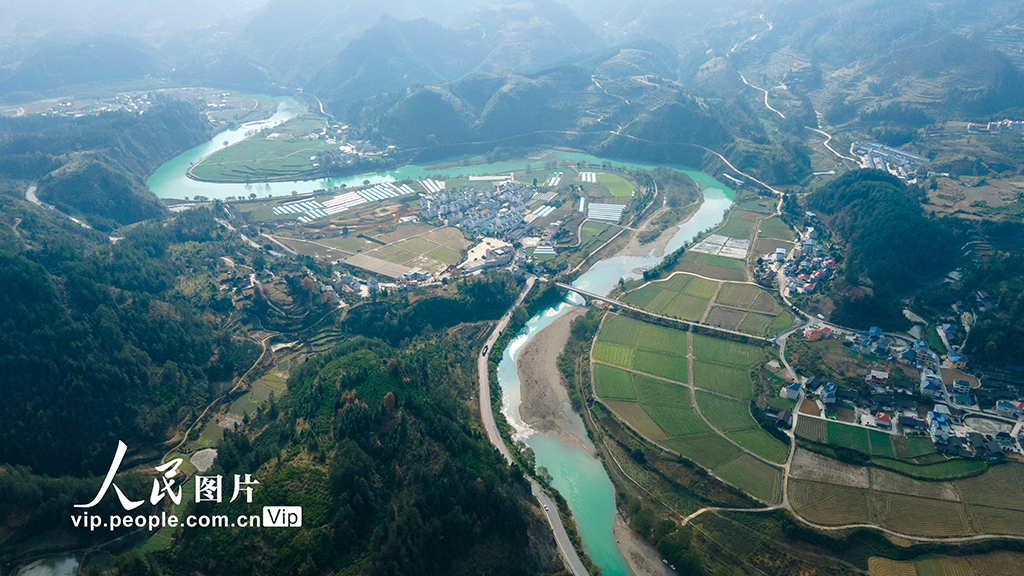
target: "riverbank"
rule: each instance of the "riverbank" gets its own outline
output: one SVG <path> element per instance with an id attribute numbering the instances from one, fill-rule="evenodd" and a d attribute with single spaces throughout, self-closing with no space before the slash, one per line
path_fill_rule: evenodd
<path id="1" fill-rule="evenodd" d="M 679 231 L 699 210 L 703 202 L 703 194 L 699 199 L 687 206 L 685 215 L 675 224 L 663 230 L 655 240 L 647 243 L 641 243 L 638 235 L 634 235 L 630 242 L 618 252 L 616 256 L 632 256 L 636 257 L 647 256 L 652 256 L 656 258 L 663 258 L 671 241 L 675 238 Z M 660 216 L 669 208 L 661 208 L 652 215 L 644 224 L 641 229 L 647 229 L 652 221 Z"/>
<path id="2" fill-rule="evenodd" d="M 532 428 L 543 433 L 557 433 L 565 440 L 572 440 L 569 433 L 563 431 L 570 421 L 565 409 L 569 406 L 568 394 L 562 382 L 562 376 L 557 365 L 557 358 L 564 348 L 569 338 L 572 320 L 587 312 L 585 308 L 573 307 L 535 335 L 524 347 L 520 355 L 517 367 L 521 388 L 521 404 L 519 410 L 522 421 Z M 583 439 L 574 439 L 577 443 Z"/>
<path id="3" fill-rule="evenodd" d="M 613 524 L 613 534 L 616 544 L 629 566 L 634 576 L 667 576 L 673 574 L 663 562 L 659 553 L 636 534 L 626 523 L 620 514 L 616 512 Z"/>

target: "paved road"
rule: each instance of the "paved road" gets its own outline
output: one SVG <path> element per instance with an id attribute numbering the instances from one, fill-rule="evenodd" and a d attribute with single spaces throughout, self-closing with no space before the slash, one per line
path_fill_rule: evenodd
<path id="1" fill-rule="evenodd" d="M 48 209 L 69 219 L 84 228 L 91 229 L 91 226 L 79 219 L 62 212 L 52 205 L 46 203 L 39 200 L 36 194 L 37 189 L 37 185 L 35 182 L 31 182 L 26 190 L 25 195 L 26 200 L 37 206 Z"/>
<path id="2" fill-rule="evenodd" d="M 479 394 L 481 416 L 490 441 L 504 457 L 507 462 L 512 463 L 512 457 L 497 428 L 494 418 L 491 403 L 488 362 L 490 350 L 511 319 L 512 313 L 522 302 L 536 281 L 536 277 L 530 276 L 524 289 L 513 306 L 504 314 L 485 344 L 484 350 L 478 358 Z M 574 576 L 584 576 L 588 574 L 569 538 L 557 510 L 557 505 L 548 493 L 534 480 L 530 477 L 531 490 L 534 496 L 541 504 L 546 518 L 551 526 L 556 541 L 563 558 Z"/>

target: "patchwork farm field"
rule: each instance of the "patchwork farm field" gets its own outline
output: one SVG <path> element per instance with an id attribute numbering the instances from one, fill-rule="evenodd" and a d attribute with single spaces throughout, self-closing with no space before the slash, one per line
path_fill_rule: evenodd
<path id="1" fill-rule="evenodd" d="M 631 318 L 610 314 L 605 319 L 593 348 L 594 393 L 609 410 L 641 435 L 700 464 L 734 486 L 766 502 L 778 502 L 781 497 L 782 470 L 744 452 L 744 448 L 771 462 L 782 463 L 788 452 L 788 447 L 758 426 L 746 405 L 753 391 L 748 369 L 764 357 L 756 347 L 694 336 L 694 343 L 706 354 L 722 354 L 730 364 L 706 363 L 694 377 L 704 379 L 708 384 L 738 394 L 742 399 L 728 398 L 702 391 L 696 392 L 703 417 L 693 405 L 688 380 L 687 333 L 645 323 Z M 704 419 L 709 421 L 726 436 L 717 433 Z"/>
<path id="2" fill-rule="evenodd" d="M 320 140 L 302 138 L 314 130 L 325 126 L 327 118 L 309 113 L 303 114 L 276 127 L 271 135 L 261 137 L 255 136 L 223 149 L 203 159 L 192 167 L 191 172 L 195 177 L 205 181 L 225 182 L 269 181 L 291 179 L 316 172 L 315 161 L 310 158 L 322 152 L 335 150 L 335 145 Z"/>
<path id="3" fill-rule="evenodd" d="M 683 274 L 676 274 L 667 279 L 652 282 L 623 296 L 622 301 L 627 303 L 656 313 L 692 321 L 701 321 L 711 299 L 718 287 L 718 282 Z"/>
<path id="4" fill-rule="evenodd" d="M 795 512 L 811 522 L 832 526 L 859 523 L 869 523 L 912 536 L 948 537 L 993 534 L 1024 535 L 1024 511 L 1019 503 L 1022 486 L 1016 481 L 1024 471 L 1024 464 L 1012 463 L 993 467 L 979 476 L 950 482 L 917 480 L 886 470 L 847 465 L 825 457 L 801 451 L 793 467 L 789 487 L 790 501 Z M 858 471 L 868 471 L 868 476 L 857 476 Z"/>
<path id="5" fill-rule="evenodd" d="M 705 323 L 758 336 L 768 335 L 775 329 L 785 329 L 792 325 L 792 315 L 776 303 L 773 295 L 760 287 L 752 284 L 729 282 L 723 282 L 712 303 L 712 308 Z"/>
<path id="6" fill-rule="evenodd" d="M 733 258 L 687 251 L 678 260 L 671 272 L 687 272 L 705 277 L 728 281 L 746 281 L 745 261 Z"/>
<path id="7" fill-rule="evenodd" d="M 752 452 L 772 462 L 783 463 L 788 455 L 788 446 L 761 428 L 751 415 L 748 403 L 726 398 L 705 392 L 697 391 L 698 404 L 704 417 L 717 429 L 724 432 L 726 436 Z"/>
<path id="8" fill-rule="evenodd" d="M 815 442 L 855 450 L 872 457 L 871 465 L 895 471 L 913 477 L 934 480 L 953 479 L 983 471 L 987 466 L 983 461 L 960 459 L 935 459 L 934 445 L 926 437 L 904 437 L 888 434 L 878 430 L 805 416 L 799 418 L 795 432 L 797 436 Z"/>

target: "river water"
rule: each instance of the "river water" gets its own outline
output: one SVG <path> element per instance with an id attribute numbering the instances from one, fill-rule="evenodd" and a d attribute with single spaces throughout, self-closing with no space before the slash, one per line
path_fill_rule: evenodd
<path id="1" fill-rule="evenodd" d="M 520 396 L 516 360 L 524 345 L 537 333 L 579 302 L 577 294 L 569 294 L 563 302 L 542 312 L 530 320 L 506 349 L 498 368 L 498 379 L 503 395 L 503 412 L 519 438 L 535 451 L 537 465 L 546 467 L 552 476 L 553 484 L 566 499 L 575 516 L 586 551 L 607 576 L 627 576 L 630 570 L 615 543 L 611 528 L 616 510 L 612 485 L 587 436 L 582 420 L 568 404 L 563 407 L 570 423 L 562 427 L 577 441 L 564 441 L 562 435 L 537 433 L 524 423 L 519 415 Z M 208 142 L 184 153 L 160 167 L 148 180 L 148 186 L 158 197 L 179 199 L 199 195 L 222 199 L 232 196 L 247 196 L 254 191 L 260 196 L 286 196 L 294 192 L 305 193 L 342 185 L 357 186 L 367 179 L 372 183 L 421 178 L 437 175 L 450 177 L 501 173 L 542 167 L 546 162 L 565 161 L 598 164 L 605 162 L 629 169 L 650 169 L 650 165 L 612 161 L 587 154 L 560 150 L 540 150 L 530 158 L 492 164 L 439 169 L 424 165 L 407 165 L 393 170 L 330 180 L 289 182 L 254 185 L 198 182 L 188 178 L 185 173 L 192 164 L 218 150 L 243 139 L 247 131 L 280 124 L 301 111 L 301 105 L 287 98 L 270 119 L 217 134 Z M 662 254 L 669 254 L 705 230 L 721 222 L 734 198 L 731 189 L 706 174 L 674 166 L 702 185 L 703 204 L 676 232 Z M 643 256 L 614 256 L 597 262 L 574 282 L 574 286 L 592 293 L 607 295 L 621 278 L 638 278 L 644 269 L 657 265 L 664 258 L 655 255 L 651 252 Z"/>
<path id="2" fill-rule="evenodd" d="M 509 344 L 498 367 L 498 379 L 503 395 L 502 412 L 515 430 L 516 437 L 535 451 L 537 465 L 546 467 L 552 476 L 552 484 L 566 499 L 574 515 L 587 553 L 602 569 L 605 576 L 627 576 L 630 571 L 615 542 L 612 529 L 616 508 L 613 488 L 601 462 L 593 455 L 594 447 L 587 436 L 580 416 L 567 404 L 562 408 L 571 422 L 562 429 L 576 436 L 579 441 L 565 442 L 559 434 L 545 434 L 533 430 L 522 421 L 519 412 L 521 400 L 517 361 L 520 352 L 530 339 L 579 302 L 579 295 L 570 293 L 564 302 L 543 311 L 529 320 L 524 328 Z M 683 170 L 702 185 L 704 200 L 698 211 L 679 228 L 664 251 L 666 256 L 703 231 L 721 222 L 727 209 L 733 204 L 732 190 L 705 174 Z M 617 285 L 620 278 L 633 279 L 641 276 L 640 271 L 658 264 L 663 258 L 650 253 L 644 256 L 614 256 L 597 262 L 572 285 L 595 294 L 606 295 Z"/>

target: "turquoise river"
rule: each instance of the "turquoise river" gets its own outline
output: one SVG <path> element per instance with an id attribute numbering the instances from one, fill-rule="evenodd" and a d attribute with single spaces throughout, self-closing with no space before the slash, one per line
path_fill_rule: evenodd
<path id="1" fill-rule="evenodd" d="M 587 552 L 607 576 L 626 576 L 630 571 L 615 542 L 612 531 L 615 509 L 612 485 L 587 436 L 581 418 L 568 406 L 563 407 L 571 423 L 565 431 L 576 436 L 580 442 L 566 442 L 557 434 L 543 434 L 529 428 L 519 416 L 520 395 L 516 361 L 519 352 L 532 337 L 573 306 L 575 295 L 570 294 L 565 301 L 533 317 L 506 349 L 498 371 L 498 378 L 503 394 L 503 412 L 516 431 L 516 435 L 535 451 L 537 465 L 547 467 L 553 478 L 553 484 L 566 499 L 575 517 Z M 284 100 L 270 119 L 217 134 L 208 142 L 184 153 L 159 168 L 148 180 L 149 188 L 160 198 L 181 199 L 202 195 L 212 199 L 245 196 L 254 192 L 261 196 L 281 196 L 337 187 L 341 184 L 359 185 L 365 180 L 376 183 L 434 176 L 463 176 L 502 173 L 543 167 L 546 162 L 568 161 L 598 164 L 602 162 L 625 168 L 653 168 L 646 165 L 612 161 L 577 152 L 541 149 L 526 159 L 493 164 L 441 169 L 418 165 L 408 165 L 389 171 L 328 180 L 288 182 L 250 185 L 200 182 L 189 179 L 185 174 L 190 165 L 216 151 L 243 139 L 248 131 L 276 125 L 294 116 L 302 108 L 292 100 Z M 699 209 L 678 228 L 663 253 L 668 254 L 721 221 L 733 201 L 733 191 L 707 174 L 675 166 L 699 183 L 703 191 L 703 201 Z M 593 293 L 608 294 L 621 278 L 636 278 L 642 270 L 657 264 L 663 259 L 652 252 L 644 256 L 615 255 L 598 262 L 574 282 L 575 286 Z"/>

